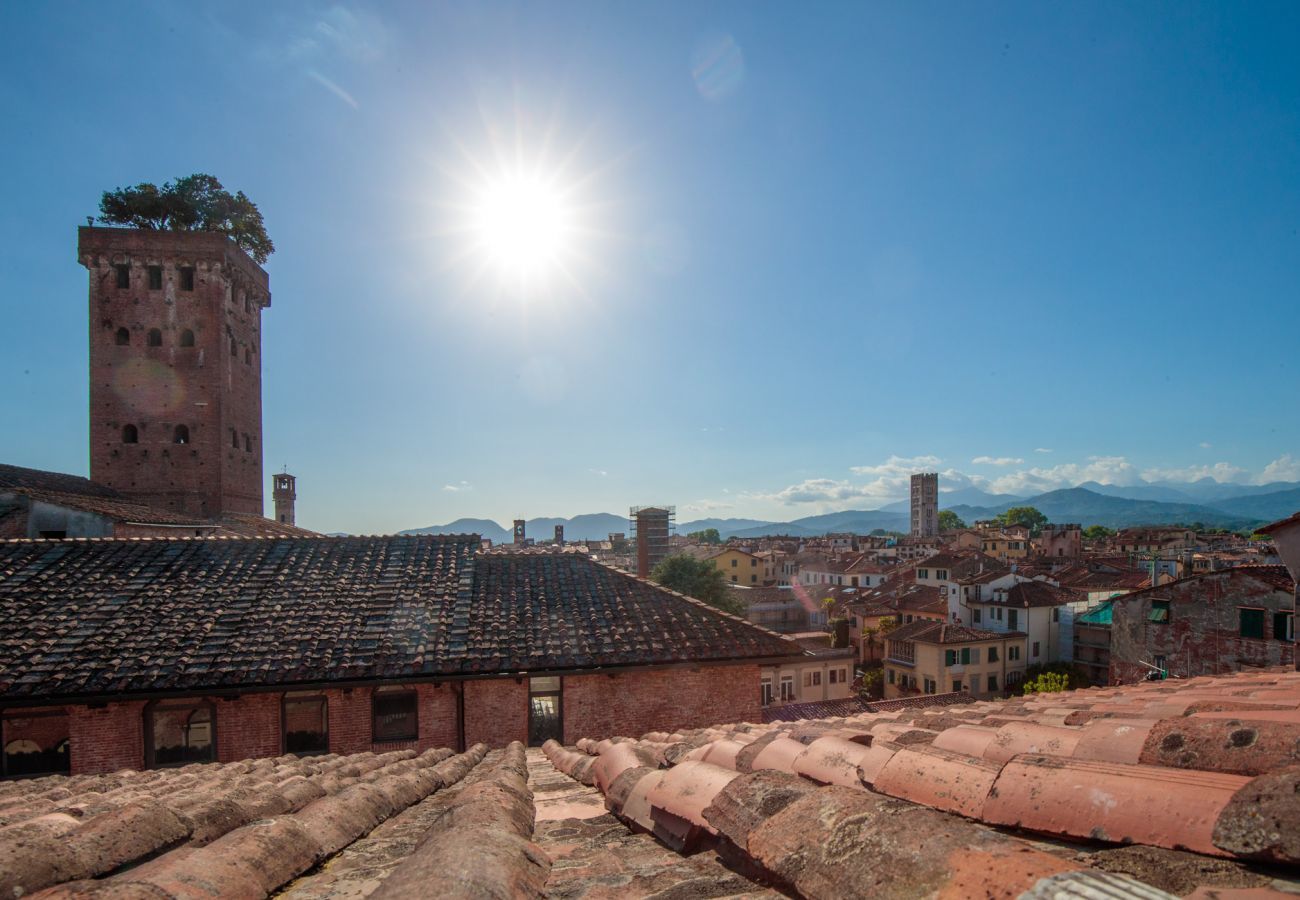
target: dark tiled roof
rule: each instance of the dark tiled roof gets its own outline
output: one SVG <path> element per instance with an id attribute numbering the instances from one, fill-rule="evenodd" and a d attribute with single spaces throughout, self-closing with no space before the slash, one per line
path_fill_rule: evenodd
<path id="1" fill-rule="evenodd" d="M 476 557 L 477 535 L 342 538 L 22 541 L 0 542 L 0 699 L 35 698 L 411 677 L 801 655 L 795 643 L 699 603 L 572 554 Z"/>
<path id="2" fill-rule="evenodd" d="M 852 716 L 868 711 L 867 703 L 856 697 L 842 699 L 801 703 L 793 703 L 778 707 L 768 707 L 763 710 L 763 723 L 782 722 L 787 722 L 804 720 Z"/>
<path id="3" fill-rule="evenodd" d="M 1005 605 L 1022 608 L 1055 607 L 1086 599 L 1084 595 L 1040 581 L 1028 581 L 1015 584 L 1008 590 Z"/>
<path id="4" fill-rule="evenodd" d="M 467 612 L 468 624 L 463 672 L 652 664 L 694 660 L 719 660 L 802 655 L 797 644 L 772 632 L 631 575 L 572 554 L 480 557 L 474 565 L 473 594 Z"/>
<path id="5" fill-rule="evenodd" d="M 83 477 L 4 464 L 0 464 L 0 489 L 8 488 L 37 490 L 59 493 L 114 498 L 119 496 L 115 490 L 91 481 Z"/>
<path id="6" fill-rule="evenodd" d="M 916 641 L 943 644 L 962 643 L 1024 637 L 1025 633 L 1016 631 L 998 632 L 972 628 L 962 625 L 926 620 L 918 620 L 896 628 L 886 634 L 887 639 L 893 641 Z"/>

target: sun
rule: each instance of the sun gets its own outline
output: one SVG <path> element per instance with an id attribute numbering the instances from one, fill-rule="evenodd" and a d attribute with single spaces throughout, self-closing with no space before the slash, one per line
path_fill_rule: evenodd
<path id="1" fill-rule="evenodd" d="M 556 177 L 548 177 L 536 172 L 506 172 L 485 180 L 478 189 L 471 205 L 471 225 L 475 254 L 482 264 L 494 270 L 503 279 L 526 285 L 546 280 L 562 271 L 575 251 L 575 210 L 566 190 Z"/>

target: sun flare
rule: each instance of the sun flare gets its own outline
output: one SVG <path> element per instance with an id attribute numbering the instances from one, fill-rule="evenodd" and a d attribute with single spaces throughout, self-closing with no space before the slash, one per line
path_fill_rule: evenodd
<path id="1" fill-rule="evenodd" d="M 508 173 L 488 180 L 481 187 L 472 205 L 472 229 L 476 250 L 482 261 L 508 280 L 529 283 L 544 279 L 563 269 L 574 248 L 574 212 L 563 188 L 556 181 L 534 173 Z"/>

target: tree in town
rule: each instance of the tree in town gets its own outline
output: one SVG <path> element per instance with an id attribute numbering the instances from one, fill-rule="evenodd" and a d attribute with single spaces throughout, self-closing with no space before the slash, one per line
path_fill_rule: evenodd
<path id="1" fill-rule="evenodd" d="M 941 531 L 946 531 L 965 528 L 966 524 L 953 510 L 941 510 L 938 515 L 938 526 Z"/>
<path id="2" fill-rule="evenodd" d="M 658 564 L 650 574 L 651 580 L 665 587 L 704 602 L 725 612 L 743 616 L 746 610 L 744 605 L 729 588 L 723 572 L 708 561 L 698 560 L 684 553 L 667 557 Z"/>
<path id="3" fill-rule="evenodd" d="M 1034 507 L 1030 506 L 1012 507 L 997 517 L 997 521 L 1004 526 L 1021 525 L 1029 528 L 1031 536 L 1036 536 L 1040 533 L 1042 528 L 1048 521 L 1047 516 Z"/>
<path id="4" fill-rule="evenodd" d="M 722 540 L 719 532 L 717 528 L 708 528 L 698 531 L 692 532 L 687 534 L 688 539 L 703 544 L 721 544 Z"/>
<path id="5" fill-rule="evenodd" d="M 1034 678 L 1026 680 L 1023 685 L 1023 694 L 1064 692 L 1070 689 L 1070 676 L 1065 673 L 1049 671 L 1043 671 Z"/>
<path id="6" fill-rule="evenodd" d="M 880 700 L 883 696 L 884 679 L 883 674 L 883 669 L 879 667 L 865 669 L 861 674 L 859 694 L 862 699 L 867 701 Z"/>
<path id="7" fill-rule="evenodd" d="M 275 249 L 265 229 L 262 216 L 257 206 L 241 191 L 231 195 L 214 176 L 198 173 L 164 183 L 161 188 L 148 182 L 104 192 L 100 201 L 100 223 L 155 230 L 204 231 L 225 234 L 260 264 L 265 262 Z"/>
<path id="8" fill-rule="evenodd" d="M 1085 540 L 1094 542 L 1106 539 L 1114 536 L 1116 532 L 1113 530 L 1101 525 L 1091 525 L 1083 530 L 1082 535 Z"/>

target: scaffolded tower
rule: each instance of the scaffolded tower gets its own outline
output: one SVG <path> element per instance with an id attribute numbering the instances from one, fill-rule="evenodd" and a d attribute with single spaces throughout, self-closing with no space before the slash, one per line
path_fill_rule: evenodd
<path id="1" fill-rule="evenodd" d="M 635 540 L 637 549 L 636 574 L 643 578 L 647 577 L 656 565 L 668 555 L 669 538 L 675 523 L 675 506 L 659 505 L 657 506 L 637 506 L 630 509 L 630 532 Z"/>

